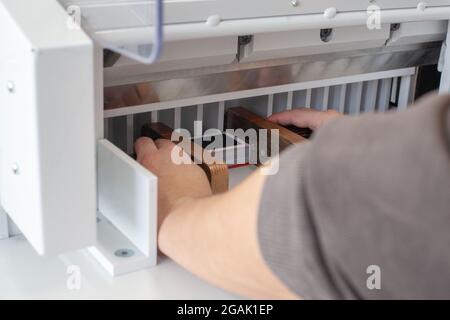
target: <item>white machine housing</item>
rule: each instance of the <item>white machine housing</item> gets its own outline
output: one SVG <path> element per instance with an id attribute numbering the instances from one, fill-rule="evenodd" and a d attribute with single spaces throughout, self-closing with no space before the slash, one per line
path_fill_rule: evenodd
<path id="1" fill-rule="evenodd" d="M 48 255 L 86 247 L 113 276 L 155 265 L 157 253 L 156 234 L 157 178 L 130 157 L 141 126 L 148 121 L 162 121 L 175 128 L 193 129 L 194 120 L 203 121 L 204 128 L 222 128 L 226 108 L 242 105 L 261 115 L 299 107 L 309 107 L 324 110 L 332 108 L 351 115 L 366 112 L 383 112 L 393 108 L 404 110 L 414 99 L 419 66 L 438 63 L 442 72 L 441 93 L 450 92 L 450 53 L 446 45 L 450 15 L 450 0 L 380 0 L 376 1 L 346 0 L 287 1 L 271 0 L 173 0 L 164 2 L 164 49 L 159 61 L 151 65 L 143 65 L 129 58 L 105 50 L 98 44 L 107 43 L 109 48 L 138 47 L 153 42 L 155 21 L 150 14 L 154 1 L 108 0 L 0 0 L 0 241 L 21 232 L 40 255 Z M 70 14 L 75 6 L 81 14 L 81 28 L 74 28 Z"/>

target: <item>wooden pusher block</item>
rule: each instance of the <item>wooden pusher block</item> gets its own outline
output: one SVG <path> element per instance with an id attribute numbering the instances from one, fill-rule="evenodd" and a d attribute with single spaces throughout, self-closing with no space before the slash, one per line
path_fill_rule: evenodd
<path id="1" fill-rule="evenodd" d="M 211 186 L 212 192 L 215 194 L 227 191 L 229 186 L 229 177 L 227 164 L 217 161 L 211 164 L 208 164 L 203 161 L 205 153 L 210 151 L 205 150 L 198 144 L 192 141 L 189 141 L 190 150 L 185 150 L 191 157 L 203 169 L 207 176 Z M 151 123 L 146 125 L 142 129 L 142 136 L 150 137 L 155 140 L 158 139 L 165 139 L 172 140 L 175 135 L 173 135 L 174 131 L 173 129 L 162 123 Z M 180 141 L 173 141 L 176 143 Z"/>
<path id="2" fill-rule="evenodd" d="M 277 138 L 271 133 L 273 129 L 278 130 L 279 146 L 279 153 L 291 145 L 305 142 L 311 135 L 311 130 L 303 128 L 297 128 L 293 126 L 285 127 L 281 126 L 262 117 L 242 107 L 235 107 L 227 110 L 225 117 L 225 125 L 227 129 L 242 129 L 244 130 L 253 129 L 257 130 L 264 129 L 268 130 L 268 137 L 267 146 L 271 145 L 271 139 Z M 268 155 L 271 156 L 271 149 L 267 150 Z M 258 141 L 258 151 L 261 148 L 259 140 Z"/>
<path id="3" fill-rule="evenodd" d="M 270 121 L 242 107 L 235 107 L 227 110 L 225 117 L 225 128 L 233 130 L 241 129 L 244 130 L 253 129 L 258 130 L 263 129 L 267 130 L 267 143 L 266 148 L 270 145 L 272 139 L 279 139 L 279 152 L 294 144 L 305 142 L 311 135 L 311 130 L 303 128 L 297 128 L 293 126 L 284 127 Z M 185 150 L 198 165 L 203 169 L 207 176 L 214 194 L 227 191 L 229 186 L 229 178 L 228 165 L 233 168 L 233 164 L 227 163 L 228 160 L 222 161 L 222 157 L 216 157 L 218 150 L 214 149 L 211 150 L 197 142 L 191 139 L 189 142 L 189 150 Z M 160 139 L 176 140 L 175 143 L 181 142 L 182 136 L 177 134 L 173 129 L 162 123 L 158 122 L 148 124 L 143 127 L 141 132 L 142 136 L 150 137 L 155 140 Z M 239 138 L 225 132 L 225 139 L 231 138 L 241 142 L 241 146 L 247 143 Z M 207 153 L 210 159 L 215 158 L 212 164 L 205 163 L 204 157 Z M 259 137 L 256 142 L 256 149 L 259 154 L 261 148 Z M 247 145 L 248 149 L 245 156 L 248 158 L 253 146 Z M 272 129 L 278 129 L 278 137 L 273 136 Z M 267 156 L 272 156 L 272 151 L 269 147 L 267 151 Z M 258 155 L 258 163 L 251 164 L 260 164 Z M 224 150 L 230 146 L 224 146 Z M 182 146 L 187 146 L 184 142 Z M 238 160 L 233 158 L 232 161 Z"/>

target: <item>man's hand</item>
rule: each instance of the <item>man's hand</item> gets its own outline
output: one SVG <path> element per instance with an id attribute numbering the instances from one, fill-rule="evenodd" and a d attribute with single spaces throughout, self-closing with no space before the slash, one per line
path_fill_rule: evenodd
<path id="1" fill-rule="evenodd" d="M 158 177 L 158 225 L 160 226 L 169 213 L 174 210 L 176 206 L 188 199 L 205 197 L 212 194 L 208 180 L 205 173 L 200 167 L 193 163 L 176 165 L 172 159 L 172 152 L 175 147 L 177 152 L 182 152 L 182 150 L 169 140 L 159 140 L 153 141 L 152 139 L 144 137 L 137 140 L 135 146 L 137 157 L 137 161 Z M 189 157 L 184 152 L 184 158 L 190 161 Z"/>
<path id="2" fill-rule="evenodd" d="M 140 138 L 135 145 L 139 163 L 158 176 L 158 213 L 159 221 L 158 246 L 161 251 L 182 266 L 200 277 L 222 288 L 241 295 L 264 299 L 270 298 L 287 299 L 298 298 L 273 273 L 263 260 L 257 236 L 257 218 L 261 195 L 265 177 L 259 170 L 231 191 L 213 196 L 206 176 L 202 169 L 194 164 L 177 165 L 172 160 L 172 150 L 177 147 L 168 140 L 154 140 L 147 138 Z"/>
<path id="3" fill-rule="evenodd" d="M 303 108 L 301 109 L 295 109 L 275 114 L 269 117 L 268 120 L 279 124 L 285 126 L 289 125 L 293 125 L 300 128 L 308 128 L 314 131 L 330 121 L 342 115 L 342 114 L 334 110 L 321 111 L 310 109 Z"/>

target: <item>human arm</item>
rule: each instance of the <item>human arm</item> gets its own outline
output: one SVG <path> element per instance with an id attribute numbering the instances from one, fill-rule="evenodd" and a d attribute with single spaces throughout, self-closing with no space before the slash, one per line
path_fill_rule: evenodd
<path id="1" fill-rule="evenodd" d="M 174 145 L 165 139 L 154 142 L 148 138 L 141 138 L 135 143 L 139 161 L 159 177 L 159 214 L 160 226 L 158 240 L 160 250 L 182 266 L 198 276 L 222 288 L 241 295 L 256 298 L 292 299 L 297 298 L 273 273 L 263 260 L 257 237 L 257 219 L 261 193 L 265 178 L 259 170 L 237 187 L 226 193 L 212 196 L 206 176 L 198 166 L 193 164 L 177 165 L 173 164 L 170 157 Z"/>
<path id="2" fill-rule="evenodd" d="M 449 265 L 448 255 L 444 255 L 448 231 L 448 142 L 450 138 L 450 99 L 447 95 L 422 100 L 421 107 L 412 108 L 405 112 L 351 117 L 334 121 L 317 132 L 311 142 L 294 147 L 282 154 L 279 174 L 249 184 L 255 193 L 259 193 L 259 200 L 254 201 L 249 194 L 239 200 L 245 208 L 259 201 L 256 245 L 262 253 L 263 267 L 267 264 L 274 275 L 300 297 L 315 299 L 336 299 L 449 298 L 450 278 L 441 276 Z M 221 222 L 228 228 L 227 222 L 241 210 L 228 203 L 234 201 L 225 194 L 216 197 L 204 196 L 202 212 L 181 203 L 160 213 L 172 213 L 164 221 L 160 236 L 160 245 L 163 251 L 180 263 L 188 259 L 185 266 L 194 273 L 224 288 L 247 296 L 258 297 L 269 287 L 266 277 L 255 277 L 248 271 L 227 275 L 227 266 L 212 251 L 228 252 L 225 243 L 233 244 L 236 250 L 247 249 L 249 244 L 227 240 L 235 234 L 220 234 Z M 371 266 L 378 266 L 382 273 L 381 290 L 373 290 L 371 279 L 376 275 L 367 273 Z M 258 290 L 249 292 L 235 283 L 239 279 L 246 282 L 248 273 L 250 284 L 265 278 L 258 284 Z M 168 179 L 159 179 L 174 188 L 174 198 L 183 199 L 186 188 L 179 188 Z M 190 223 L 184 224 L 176 219 L 170 219 L 173 213 L 180 216 L 187 214 L 192 217 Z M 246 262 L 249 256 L 231 251 L 229 262 L 234 263 L 242 257 Z M 226 207 L 231 216 L 211 214 L 204 219 L 206 212 L 215 212 L 220 207 Z M 219 234 L 204 232 L 211 226 L 204 223 L 210 219 L 216 220 L 211 230 L 219 229 Z M 217 248 L 204 245 L 210 239 L 222 241 Z M 173 240 L 165 250 L 163 234 Z M 284 289 L 271 289 L 270 295 L 284 293 Z M 191 254 L 197 245 L 204 250 Z M 183 235 L 174 234 L 184 225 Z M 421 135 L 417 135 L 417 127 L 422 127 Z M 197 237 L 190 233 L 201 229 Z M 188 244 L 182 243 L 185 238 L 190 237 Z M 169 189 L 160 189 L 160 196 Z M 232 229 L 240 229 L 236 222 Z M 242 184 L 257 178 L 253 176 Z M 227 277 L 218 277 L 224 271 Z M 191 261 L 198 258 L 202 261 Z"/>
<path id="3" fill-rule="evenodd" d="M 257 298 L 294 298 L 298 297 L 274 274 L 263 257 L 258 237 L 258 214 L 260 210 L 261 196 L 266 178 L 259 169 L 241 184 L 227 193 L 212 196 L 206 177 L 201 169 L 195 165 L 173 165 L 170 156 L 174 146 L 171 142 L 164 140 L 153 141 L 147 138 L 142 138 L 136 143 L 137 160 L 159 177 L 159 218 L 161 226 L 159 232 L 159 247 L 161 251 L 187 269 L 202 278 L 230 291 L 246 296 Z M 301 113 L 295 112 L 283 114 L 281 118 L 285 123 L 289 122 L 288 116 L 303 117 L 301 124 L 308 126 L 316 126 L 321 117 L 330 118 L 327 113 L 305 111 Z M 288 190 L 295 187 L 285 186 Z"/>

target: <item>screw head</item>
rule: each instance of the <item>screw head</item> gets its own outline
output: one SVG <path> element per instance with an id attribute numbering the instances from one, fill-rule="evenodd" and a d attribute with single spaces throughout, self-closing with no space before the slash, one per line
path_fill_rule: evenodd
<path id="1" fill-rule="evenodd" d="M 8 92 L 13 93 L 14 93 L 15 89 L 15 85 L 13 81 L 8 81 L 6 86 L 8 91 Z"/>
<path id="2" fill-rule="evenodd" d="M 221 17 L 218 15 L 212 15 L 207 18 L 206 24 L 211 27 L 215 27 L 219 25 L 221 21 Z"/>
<path id="3" fill-rule="evenodd" d="M 337 8 L 333 7 L 329 7 L 331 8 L 327 8 L 324 12 L 324 17 L 328 19 L 332 19 L 336 17 L 337 13 Z"/>
<path id="4" fill-rule="evenodd" d="M 417 8 L 419 9 L 417 10 L 424 11 L 427 9 L 427 3 L 423 1 L 424 2 L 419 2 Z"/>
<path id="5" fill-rule="evenodd" d="M 293 7 L 297 7 L 299 5 L 299 1 L 297 0 L 291 0 L 291 4 Z"/>
<path id="6" fill-rule="evenodd" d="M 130 249 L 119 249 L 114 252 L 114 255 L 120 258 L 128 258 L 134 256 L 134 251 Z"/>
<path id="7" fill-rule="evenodd" d="M 240 46 L 241 45 L 246 45 L 250 43 L 252 41 L 253 37 L 252 35 L 247 35 L 243 36 L 239 36 L 238 41 Z"/>
<path id="8" fill-rule="evenodd" d="M 333 33 L 333 29 L 329 28 L 327 29 L 321 29 L 320 31 L 320 35 L 321 41 L 325 42 L 326 43 L 330 41 L 331 41 Z"/>
<path id="9" fill-rule="evenodd" d="M 391 28 L 390 26 L 391 31 L 396 31 L 400 29 L 401 24 L 399 23 L 395 23 L 391 24 Z"/>

